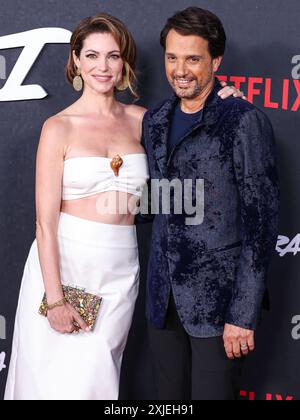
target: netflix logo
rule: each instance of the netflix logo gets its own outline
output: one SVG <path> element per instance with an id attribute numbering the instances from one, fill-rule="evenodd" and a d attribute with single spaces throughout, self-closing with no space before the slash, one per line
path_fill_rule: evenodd
<path id="1" fill-rule="evenodd" d="M 300 56 L 298 55 L 293 57 L 291 63 L 292 65 L 291 78 L 287 78 L 282 80 L 275 80 L 271 78 L 267 78 L 254 76 L 250 77 L 240 76 L 228 76 L 220 75 L 218 76 L 219 80 L 227 82 L 235 85 L 235 87 L 245 92 L 246 95 L 249 102 L 254 103 L 257 97 L 262 97 L 264 102 L 264 108 L 277 109 L 288 111 L 297 112 L 300 107 Z M 275 92 L 275 84 L 276 86 L 276 95 Z"/>
<path id="2" fill-rule="evenodd" d="M 268 393 L 261 398 L 257 398 L 257 394 L 255 392 L 251 392 L 242 390 L 240 392 L 240 400 L 257 401 L 255 400 L 275 401 L 293 401 L 295 397 L 291 396 L 284 396 L 281 394 L 276 394 Z"/>

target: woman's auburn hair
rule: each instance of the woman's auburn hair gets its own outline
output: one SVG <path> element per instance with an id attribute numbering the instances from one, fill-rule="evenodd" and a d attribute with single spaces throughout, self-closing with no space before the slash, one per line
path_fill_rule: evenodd
<path id="1" fill-rule="evenodd" d="M 96 33 L 108 33 L 112 35 L 120 48 L 121 56 L 124 62 L 122 86 L 128 86 L 132 94 L 136 98 L 138 98 L 136 89 L 137 79 L 135 71 L 136 69 L 136 61 L 137 51 L 136 44 L 132 35 L 125 25 L 118 19 L 108 14 L 101 13 L 95 16 L 86 18 L 80 22 L 74 31 L 71 38 L 70 45 L 71 49 L 66 67 L 66 74 L 68 81 L 72 84 L 77 74 L 77 68 L 73 56 L 73 50 L 79 59 L 83 46 L 84 42 L 89 35 Z"/>

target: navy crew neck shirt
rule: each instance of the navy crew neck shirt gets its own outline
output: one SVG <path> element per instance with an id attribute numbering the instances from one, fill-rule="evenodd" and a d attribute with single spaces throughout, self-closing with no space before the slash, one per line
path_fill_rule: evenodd
<path id="1" fill-rule="evenodd" d="M 179 103 L 174 110 L 173 115 L 171 121 L 171 125 L 169 137 L 168 142 L 168 155 L 170 155 L 175 148 L 183 138 L 193 126 L 201 117 L 203 110 L 198 111 L 197 113 L 189 114 L 182 111 L 180 103 Z"/>

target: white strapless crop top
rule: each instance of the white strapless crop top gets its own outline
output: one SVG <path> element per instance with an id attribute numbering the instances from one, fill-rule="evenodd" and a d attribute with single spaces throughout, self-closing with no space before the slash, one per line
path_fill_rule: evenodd
<path id="1" fill-rule="evenodd" d="M 148 163 L 146 154 L 129 154 L 121 156 L 123 163 L 119 170 L 119 174 L 117 177 L 111 167 L 112 158 L 100 157 L 76 157 L 65 160 L 64 165 L 62 196 L 62 200 L 75 200 L 95 195 L 104 192 L 115 191 L 127 193 L 140 197 L 142 196 L 143 189 L 149 179 L 149 174 Z"/>

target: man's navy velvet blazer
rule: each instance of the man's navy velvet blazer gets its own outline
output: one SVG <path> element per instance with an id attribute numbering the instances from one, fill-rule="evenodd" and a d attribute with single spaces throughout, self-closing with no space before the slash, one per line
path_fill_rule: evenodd
<path id="1" fill-rule="evenodd" d="M 216 94 L 222 87 L 216 79 L 215 86 L 206 103 L 201 117 L 168 157 L 167 145 L 172 113 L 179 99 L 175 96 L 145 115 L 143 126 L 143 143 L 148 155 L 151 179 L 186 180 L 204 179 L 204 222 L 193 227 L 186 224 L 187 214 L 159 214 L 154 217 L 147 286 L 147 315 L 150 322 L 158 328 L 164 328 L 170 294 L 172 290 L 180 319 L 188 335 L 201 338 L 222 336 L 226 323 L 255 331 L 260 318 L 262 302 L 266 287 L 266 278 L 271 256 L 275 248 L 278 229 L 279 194 L 273 129 L 265 114 L 246 101 L 234 98 L 223 100 Z M 143 220 L 139 215 L 136 223 Z M 193 200 L 197 199 L 193 191 Z"/>

